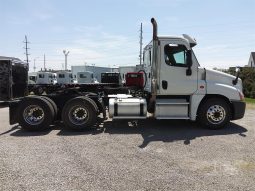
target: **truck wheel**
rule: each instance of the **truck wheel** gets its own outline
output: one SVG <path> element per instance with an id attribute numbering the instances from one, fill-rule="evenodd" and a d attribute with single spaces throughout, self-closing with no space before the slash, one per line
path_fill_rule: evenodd
<path id="1" fill-rule="evenodd" d="M 35 94 L 38 95 L 42 95 L 44 93 L 44 89 L 41 87 L 37 87 L 35 90 Z"/>
<path id="2" fill-rule="evenodd" d="M 96 105 L 93 100 L 87 97 L 80 96 L 82 97 L 77 97 L 72 99 L 66 103 L 63 109 L 62 114 L 62 119 L 65 125 L 69 128 L 76 130 L 83 130 L 89 128 L 95 124 L 97 116 L 97 109 Z"/>
<path id="3" fill-rule="evenodd" d="M 230 111 L 231 111 L 229 106 L 227 102 L 222 99 L 216 98 L 213 98 L 206 100 L 200 108 L 199 107 L 198 114 L 198 122 L 205 127 L 211 129 L 220 129 L 224 127 L 227 123 L 229 123 L 231 117 L 230 115 Z"/>
<path id="4" fill-rule="evenodd" d="M 46 100 L 47 101 L 52 105 L 54 112 L 54 120 L 57 116 L 58 110 L 56 103 L 50 98 L 45 96 L 41 96 L 41 98 Z"/>
<path id="5" fill-rule="evenodd" d="M 22 128 L 29 130 L 36 131 L 43 130 L 48 128 L 52 122 L 54 117 L 54 110 L 52 106 L 49 102 L 42 98 L 37 96 L 33 96 L 35 97 L 29 97 L 22 100 L 19 106 L 18 111 L 18 121 Z"/>

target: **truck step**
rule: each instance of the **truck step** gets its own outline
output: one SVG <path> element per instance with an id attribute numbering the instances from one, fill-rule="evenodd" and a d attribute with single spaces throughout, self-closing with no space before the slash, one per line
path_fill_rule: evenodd
<path id="1" fill-rule="evenodd" d="M 113 119 L 146 119 L 146 116 L 114 116 Z"/>
<path id="2" fill-rule="evenodd" d="M 157 99 L 156 102 L 156 108 L 155 115 L 156 119 L 190 119 L 189 116 L 188 110 L 189 106 L 189 101 L 188 103 L 186 99 Z"/>
<path id="3" fill-rule="evenodd" d="M 181 117 L 175 116 L 166 117 L 162 116 L 161 117 L 159 116 L 156 118 L 160 120 L 169 119 L 174 119 L 172 120 L 176 119 L 180 119 L 187 120 L 191 118 L 189 117 L 185 117 L 179 116 Z"/>
<path id="4" fill-rule="evenodd" d="M 157 99 L 156 104 L 157 105 L 189 105 L 189 101 L 188 103 L 186 99 Z"/>

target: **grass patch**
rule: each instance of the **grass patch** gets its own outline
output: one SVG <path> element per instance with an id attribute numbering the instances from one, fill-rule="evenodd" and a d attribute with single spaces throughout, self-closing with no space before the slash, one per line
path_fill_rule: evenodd
<path id="1" fill-rule="evenodd" d="M 245 98 L 245 101 L 246 103 L 255 104 L 255 99 L 249 98 Z"/>
<path id="2" fill-rule="evenodd" d="M 245 98 L 246 105 L 246 109 L 250 109 L 254 110 L 255 108 L 255 99 L 249 98 Z"/>

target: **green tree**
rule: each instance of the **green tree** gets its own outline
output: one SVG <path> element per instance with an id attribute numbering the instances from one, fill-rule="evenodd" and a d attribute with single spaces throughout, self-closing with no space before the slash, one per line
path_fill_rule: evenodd
<path id="1" fill-rule="evenodd" d="M 245 96 L 245 97 L 254 98 L 255 98 L 255 68 L 248 67 L 245 67 L 241 68 L 239 77 L 242 79 L 243 85 L 243 92 Z M 235 68 L 228 68 L 230 69 L 226 72 L 232 75 L 236 75 Z"/>

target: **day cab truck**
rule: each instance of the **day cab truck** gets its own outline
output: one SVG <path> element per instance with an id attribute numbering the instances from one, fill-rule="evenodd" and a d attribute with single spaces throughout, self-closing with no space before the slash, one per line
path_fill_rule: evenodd
<path id="1" fill-rule="evenodd" d="M 57 84 L 70 84 L 77 83 L 77 82 L 73 76 L 72 72 L 68 71 L 58 71 L 57 73 L 56 71 L 57 80 Z"/>
<path id="2" fill-rule="evenodd" d="M 97 81 L 94 77 L 94 73 L 90 71 L 85 71 L 83 72 L 77 72 L 77 82 L 80 83 L 96 83 Z"/>
<path id="3" fill-rule="evenodd" d="M 19 78 L 27 80 L 27 63 L 14 65 L 11 60 L 0 61 L 0 73 L 1 87 L 0 97 L 5 100 L 9 100 L 10 124 L 19 123 L 19 125 L 28 130 L 41 130 L 47 128 L 56 121 L 62 121 L 67 127 L 77 130 L 81 130 L 92 127 L 97 123 L 98 116 L 106 117 L 108 112 L 108 117 L 114 120 L 120 119 L 137 120 L 141 119 L 154 118 L 158 120 L 169 119 L 177 119 L 197 121 L 204 127 L 211 129 L 217 129 L 222 128 L 227 125 L 230 121 L 242 118 L 245 112 L 245 106 L 244 97 L 242 91 L 242 81 L 236 76 L 229 75 L 221 72 L 207 69 L 200 66 L 192 49 L 197 44 L 195 40 L 187 35 L 179 36 L 157 36 L 157 24 L 154 18 L 151 19 L 153 27 L 153 40 L 144 48 L 144 54 L 143 69 L 138 73 L 143 73 L 143 80 L 140 75 L 137 79 L 144 82 L 143 86 L 133 88 L 134 82 L 131 86 L 114 86 L 110 83 L 106 83 L 75 85 L 63 88 L 49 94 L 42 96 L 28 96 L 25 86 L 26 82 L 22 83 L 22 88 L 15 94 L 17 84 L 22 82 L 15 80 L 18 75 L 14 75 L 19 71 Z M 11 70 L 17 71 L 12 74 Z"/>
<path id="4" fill-rule="evenodd" d="M 104 72 L 106 73 L 101 73 L 101 82 L 104 83 L 115 83 L 121 85 L 122 83 L 122 81 L 121 76 L 119 72 Z"/>

